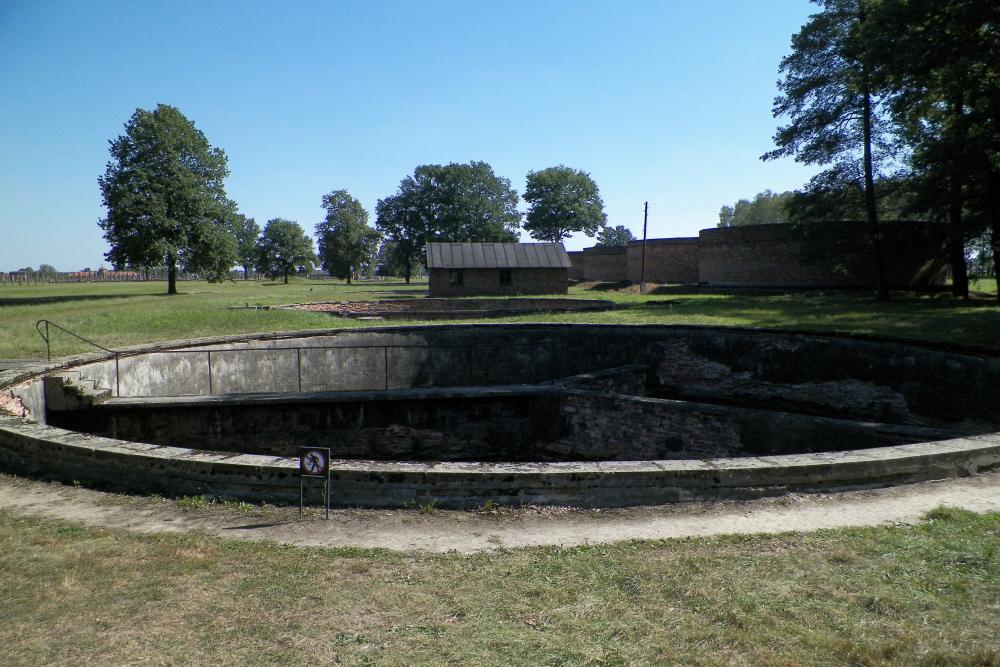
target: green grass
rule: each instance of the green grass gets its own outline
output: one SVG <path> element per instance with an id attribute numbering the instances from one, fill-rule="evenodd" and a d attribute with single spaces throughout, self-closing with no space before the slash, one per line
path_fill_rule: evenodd
<path id="1" fill-rule="evenodd" d="M 228 541 L 197 535 L 144 535 L 0 515 L 0 638 L 5 664 L 254 664 L 657 665 L 1000 665 L 1000 517 L 941 508 L 920 526 L 824 531 L 818 533 L 675 540 L 572 548 L 539 548 L 474 555 L 397 554 L 376 550 L 303 548 Z"/>
<path id="2" fill-rule="evenodd" d="M 426 295 L 426 282 L 416 282 L 408 286 L 397 280 L 347 286 L 340 282 L 300 280 L 287 285 L 270 282 L 239 282 L 216 285 L 200 282 L 180 283 L 181 295 L 166 297 L 163 283 L 74 284 L 0 288 L 0 359 L 43 357 L 45 346 L 33 327 L 43 317 L 112 349 L 142 343 L 214 335 L 378 325 L 386 322 L 363 322 L 308 312 L 230 309 L 239 306 L 258 306 L 300 302 L 384 298 L 415 297 Z M 1000 306 L 985 294 L 996 289 L 995 281 L 982 281 L 972 286 L 981 293 L 971 301 L 956 300 L 946 294 L 926 296 L 898 295 L 890 304 L 876 304 L 867 294 L 846 292 L 800 292 L 768 294 L 665 286 L 648 295 L 597 289 L 572 288 L 571 296 L 614 300 L 621 308 L 599 313 L 554 313 L 506 318 L 502 321 L 542 321 L 612 323 L 657 323 L 773 327 L 888 335 L 995 347 L 1000 345 Z M 53 334 L 53 355 L 60 356 L 88 351 L 87 345 L 61 333 Z"/>

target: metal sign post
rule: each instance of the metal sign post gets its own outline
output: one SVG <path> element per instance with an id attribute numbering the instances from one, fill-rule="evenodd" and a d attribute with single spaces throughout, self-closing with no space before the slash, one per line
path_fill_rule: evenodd
<path id="1" fill-rule="evenodd" d="M 299 461 L 300 483 L 300 507 L 299 518 L 302 519 L 304 504 L 304 488 L 306 478 L 320 478 L 324 480 L 323 493 L 325 508 L 325 518 L 329 519 L 330 501 L 330 448 L 312 447 L 300 447 Z"/>

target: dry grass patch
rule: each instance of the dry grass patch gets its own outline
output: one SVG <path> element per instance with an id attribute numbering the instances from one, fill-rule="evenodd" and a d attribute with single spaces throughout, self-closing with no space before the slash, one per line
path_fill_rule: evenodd
<path id="1" fill-rule="evenodd" d="M 196 535 L 147 536 L 0 516 L 0 593 L 6 602 L 0 614 L 0 640 L 12 664 L 324 664 L 525 664 L 554 665 L 717 664 L 1000 665 L 1000 516 L 941 509 L 923 526 L 829 531 L 818 533 L 690 539 L 560 549 L 553 547 L 472 555 L 419 555 L 355 549 L 330 550 L 228 541 Z"/>

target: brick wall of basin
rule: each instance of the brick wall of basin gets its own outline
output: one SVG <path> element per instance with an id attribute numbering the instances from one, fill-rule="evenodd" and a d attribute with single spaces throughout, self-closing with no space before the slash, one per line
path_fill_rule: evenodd
<path id="1" fill-rule="evenodd" d="M 0 390 L 13 392 L 36 419 L 0 415 L 0 470 L 141 492 L 212 495 L 295 502 L 299 491 L 294 459 L 282 456 L 212 451 L 187 446 L 141 443 L 75 432 L 40 423 L 46 412 L 39 375 L 71 367 L 112 382 L 118 363 L 121 398 L 147 399 L 215 392 L 296 392 L 300 376 L 310 391 L 369 391 L 426 386 L 436 390 L 472 384 L 480 388 L 592 375 L 577 386 L 535 388 L 561 394 L 557 412 L 564 435 L 550 439 L 558 454 L 589 460 L 601 445 L 608 453 L 603 459 L 562 462 L 381 462 L 341 460 L 334 467 L 334 499 L 338 504 L 388 506 L 434 499 L 451 506 L 473 506 L 485 501 L 602 505 L 622 505 L 900 483 L 970 474 L 1000 466 L 1000 393 L 981 390 L 1000 385 L 1000 352 L 853 336 L 703 327 L 502 324 L 444 327 L 403 327 L 185 341 L 186 353 L 178 355 L 149 348 L 125 350 L 118 358 L 90 355 L 0 372 Z M 774 433 L 799 434 L 799 424 L 835 430 L 837 419 L 855 423 L 848 441 L 872 448 L 781 455 Z M 878 446 L 903 433 L 921 439 L 939 434 L 962 434 L 942 440 Z M 671 459 L 678 449 L 670 438 L 676 429 L 687 430 L 686 460 Z M 640 377 L 649 396 L 614 396 L 616 386 L 633 386 Z M 600 374 L 629 365 L 646 367 L 616 381 Z M 770 448 L 747 449 L 745 437 L 762 432 Z M 219 352 L 210 374 L 193 360 Z M 742 415 L 762 409 L 772 420 L 745 422 Z M 737 436 L 746 457 L 726 457 Z M 321 349 L 331 343 L 354 348 L 357 353 Z M 324 369 L 322 355 L 347 355 Z M 390 345 L 409 351 L 391 357 Z M 651 460 L 614 460 L 653 455 Z"/>

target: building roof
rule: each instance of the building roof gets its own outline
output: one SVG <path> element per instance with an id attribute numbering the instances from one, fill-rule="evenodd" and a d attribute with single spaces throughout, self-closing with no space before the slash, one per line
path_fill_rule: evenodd
<path id="1" fill-rule="evenodd" d="M 427 265 L 429 269 L 444 269 L 537 268 L 570 268 L 571 263 L 562 243 L 428 243 L 426 247 Z"/>

